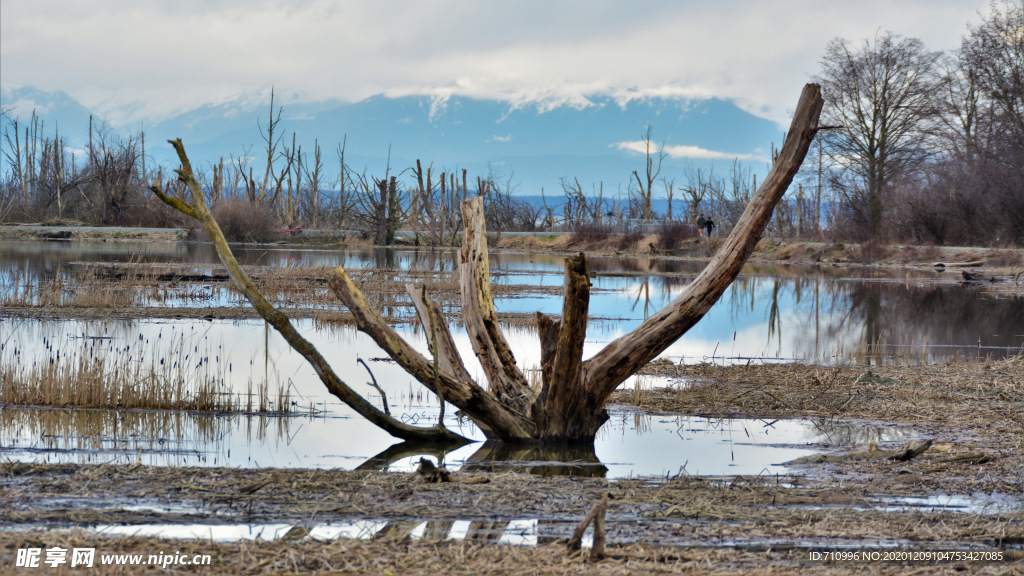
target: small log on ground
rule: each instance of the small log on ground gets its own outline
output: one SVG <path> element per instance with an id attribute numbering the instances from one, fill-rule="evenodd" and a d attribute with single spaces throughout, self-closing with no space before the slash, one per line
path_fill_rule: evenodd
<path id="1" fill-rule="evenodd" d="M 965 454 L 943 458 L 936 462 L 945 464 L 950 463 L 962 463 L 974 465 L 979 465 L 993 461 L 996 458 L 990 455 L 978 452 L 974 452 Z"/>
<path id="2" fill-rule="evenodd" d="M 888 457 L 888 460 L 895 461 L 908 461 L 918 456 L 930 448 L 933 443 L 933 439 L 928 439 L 928 440 L 921 442 L 915 446 L 909 446 L 904 450 L 892 455 Z"/>
<path id="3" fill-rule="evenodd" d="M 933 441 L 930 439 L 898 451 L 886 451 L 878 450 L 872 442 L 872 447 L 867 450 L 836 455 L 830 454 L 817 454 L 796 459 L 785 463 L 786 465 L 801 464 L 833 463 L 868 460 L 886 460 L 903 462 L 908 461 L 920 455 L 932 446 Z"/>
<path id="4" fill-rule="evenodd" d="M 984 265 L 984 261 L 978 260 L 979 261 L 963 262 L 935 262 L 931 265 L 936 268 L 957 267 L 979 267 Z"/>

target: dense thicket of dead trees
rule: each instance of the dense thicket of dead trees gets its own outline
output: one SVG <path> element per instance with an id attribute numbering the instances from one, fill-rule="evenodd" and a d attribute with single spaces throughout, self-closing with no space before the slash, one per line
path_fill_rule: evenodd
<path id="1" fill-rule="evenodd" d="M 0 183 L 0 220 L 33 221 L 52 219 L 86 222 L 107 225 L 154 225 L 162 219 L 154 211 L 162 212 L 165 221 L 168 213 L 144 194 L 144 133 L 122 136 L 105 124 L 90 122 L 88 144 L 83 151 L 75 151 L 57 129 L 48 135 L 45 120 L 33 113 L 24 124 L 7 110 L 3 135 L 4 178 Z"/>
<path id="2" fill-rule="evenodd" d="M 771 219 L 772 213 L 800 167 L 816 133 L 823 103 L 818 85 L 810 84 L 803 89 L 787 138 L 771 170 L 749 202 L 734 229 L 704 271 L 672 303 L 650 316 L 637 329 L 611 342 L 591 358 L 583 360 L 583 347 L 587 331 L 590 289 L 589 268 L 585 254 L 566 259 L 563 309 L 559 318 L 536 314 L 541 353 L 540 382 L 529 381 L 500 327 L 491 293 L 484 193 L 461 202 L 463 223 L 459 267 L 463 320 L 474 353 L 487 379 L 486 387 L 472 377 L 458 353 L 442 311 L 422 286 L 406 286 L 428 340 L 431 359 L 413 348 L 371 307 L 341 266 L 328 273 L 327 283 L 352 313 L 359 330 L 370 336 L 393 360 L 439 398 L 455 406 L 491 439 L 512 443 L 591 443 L 608 416 L 604 406 L 615 389 L 657 356 L 700 320 L 736 277 Z M 206 195 L 193 172 L 181 140 L 172 141 L 182 164 L 177 171 L 179 187 L 159 181 L 150 187 L 161 200 L 200 223 L 209 234 L 234 283 L 258 312 L 312 365 L 330 391 L 370 421 L 399 438 L 423 440 L 458 439 L 440 425 L 426 429 L 407 426 L 369 404 L 342 381 L 323 358 L 260 293 L 233 256 L 206 204 Z"/>
<path id="3" fill-rule="evenodd" d="M 540 211 L 516 196 L 511 175 L 502 179 L 494 170 L 476 178 L 471 186 L 466 169 L 436 172 L 429 165 L 424 173 L 420 160 L 415 167 L 396 176 L 388 162 L 382 175 L 356 170 L 345 161 L 345 141 L 337 146 L 337 172 L 330 171 L 318 140 L 309 151 L 297 143 L 297 134 L 285 132 L 281 109 L 272 91 L 268 113 L 255 124 L 264 147 L 260 154 L 247 147 L 240 155 L 194 167 L 194 177 L 208 196 L 209 207 L 231 241 L 268 241 L 275 238 L 275 230 L 305 228 L 356 230 L 380 246 L 394 244 L 400 230 L 409 230 L 417 240 L 432 245 L 452 245 L 463 223 L 459 204 L 471 192 L 485 195 L 488 222 L 493 230 L 534 230 Z M 4 169 L 0 183 L 0 221 L 41 221 L 53 218 L 95 224 L 150 226 L 189 226 L 176 214 L 149 195 L 144 182 L 156 176 L 161 167 L 146 164 L 144 133 L 121 136 L 104 124 L 91 125 L 85 153 L 76 156 L 60 133 L 47 134 L 45 121 L 33 113 L 27 125 L 6 109 L 2 136 Z M 254 158 L 262 155 L 263 165 L 254 165 Z M 414 179 L 402 180 L 408 172 Z"/>

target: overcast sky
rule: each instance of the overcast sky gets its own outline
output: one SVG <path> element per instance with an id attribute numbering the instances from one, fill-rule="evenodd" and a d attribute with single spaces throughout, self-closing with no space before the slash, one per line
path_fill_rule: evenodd
<path id="1" fill-rule="evenodd" d="M 453 94 L 520 101 L 557 102 L 594 94 L 712 96 L 733 99 L 749 111 L 785 123 L 803 85 L 816 70 L 827 41 L 835 37 L 862 40 L 882 29 L 920 38 L 933 50 L 957 47 L 968 21 L 975 22 L 987 11 L 987 0 L 722 0 L 718 1 L 664 0 L 512 0 L 498 1 L 410 0 L 282 1 L 264 0 L 3 0 L 0 4 L 0 83 L 5 87 L 33 86 L 44 90 L 63 90 L 94 110 L 111 112 L 111 120 L 140 120 L 274 86 L 296 98 L 358 100 L 374 94 Z M 128 104 L 135 108 L 134 117 L 125 116 Z"/>

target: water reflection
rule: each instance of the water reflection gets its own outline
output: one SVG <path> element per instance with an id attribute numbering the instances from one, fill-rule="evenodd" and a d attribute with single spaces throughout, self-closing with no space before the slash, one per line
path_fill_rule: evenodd
<path id="1" fill-rule="evenodd" d="M 797 361 L 815 363 L 844 363 L 879 364 L 895 362 L 932 363 L 951 356 L 1000 358 L 1020 353 L 1024 340 L 1024 297 L 998 297 L 971 287 L 925 279 L 910 283 L 847 278 L 832 279 L 819 276 L 771 277 L 751 275 L 739 277 L 705 317 L 665 354 L 675 360 L 731 362 L 760 361 Z M 682 290 L 682 286 L 665 286 L 655 291 L 645 282 L 625 287 L 632 304 L 645 315 L 664 306 Z M 624 321 L 618 334 L 636 324 Z"/>
<path id="2" fill-rule="evenodd" d="M 554 476 L 605 477 L 608 471 L 607 467 L 600 462 L 594 446 L 524 446 L 490 441 L 484 443 L 476 452 L 465 460 L 462 469 L 469 471 L 516 471 L 546 477 Z"/>
<path id="3" fill-rule="evenodd" d="M 565 539 L 570 535 L 576 523 L 568 520 L 532 519 L 494 520 L 412 519 L 408 520 L 356 520 L 344 522 L 303 525 L 279 523 L 265 524 L 164 524 L 98 525 L 94 529 L 98 534 L 120 536 L 155 537 L 174 539 L 199 539 L 218 542 L 294 540 L 308 538 L 320 541 L 328 541 L 340 538 L 370 540 L 415 538 L 433 542 L 449 540 L 534 546 L 553 542 L 560 538 Z M 582 548 L 590 548 L 592 538 L 589 534 L 584 537 Z"/>
<path id="4" fill-rule="evenodd" d="M 544 476 L 563 475 L 586 477 L 662 476 L 683 473 L 706 475 L 739 475 L 786 472 L 781 463 L 812 454 L 823 444 L 850 445 L 903 441 L 911 437 L 910 430 L 892 426 L 853 426 L 837 421 L 791 420 L 776 421 L 655 416 L 613 407 L 609 423 L 601 431 L 594 446 L 549 447 L 515 446 L 490 442 L 470 442 L 465 445 L 393 444 L 388 435 L 376 432 L 360 418 L 326 417 L 272 417 L 257 415 L 219 415 L 158 411 L 36 409 L 7 407 L 0 411 L 0 457 L 8 460 L 53 463 L 102 463 L 193 466 L 333 468 L 412 472 L 423 457 L 457 471 L 516 471 Z M 463 433 L 481 439 L 480 431 L 462 429 Z M 420 406 L 428 420 L 438 415 Z M 453 428 L 459 425 L 452 416 L 445 424 Z"/>
<path id="5" fill-rule="evenodd" d="M 809 362 L 847 362 L 882 363 L 896 360 L 930 362 L 957 355 L 1001 356 L 1018 353 L 1024 343 L 1024 296 L 997 297 L 977 287 L 940 282 L 944 275 L 929 271 L 901 271 L 896 275 L 872 270 L 749 264 L 716 306 L 666 355 L 687 362 L 703 361 L 794 360 Z M 42 299 L 57 290 L 60 303 L 84 298 L 69 283 L 78 262 L 170 263 L 189 266 L 207 275 L 221 268 L 210 245 L 183 243 L 54 243 L 14 241 L 0 246 L 0 300 L 13 303 L 28 298 Z M 638 324 L 673 300 L 703 267 L 703 262 L 595 256 L 591 260 L 594 282 L 588 345 L 591 351 Z M 304 248 L 238 246 L 236 253 L 242 264 L 284 268 L 344 265 L 349 269 L 386 272 L 386 281 L 402 287 L 395 270 L 416 270 L 445 275 L 457 268 L 454 250 Z M 561 313 L 560 295 L 544 291 L 562 285 L 562 256 L 495 252 L 490 258 L 494 284 L 515 287 L 512 292 L 498 292 L 496 306 L 501 313 Z M 224 282 L 154 282 L 151 288 L 116 299 L 113 294 L 126 289 L 117 285 L 99 291 L 110 306 L 245 306 L 241 298 Z M 279 292 L 276 300 L 288 306 L 342 308 L 322 285 L 297 293 Z M 388 317 L 407 319 L 413 315 L 404 291 L 397 289 L 394 294 L 380 295 L 379 303 Z M 450 294 L 437 296 L 449 313 L 458 313 L 458 302 Z"/>
<path id="6" fill-rule="evenodd" d="M 278 446 L 289 438 L 291 426 L 301 426 L 305 418 L 270 417 L 256 414 L 236 415 L 215 415 L 190 412 L 19 408 L 9 406 L 0 411 L 0 456 L 10 460 L 55 463 L 138 463 L 150 465 L 220 466 L 237 465 L 237 458 L 232 457 L 235 436 L 244 435 L 246 444 L 258 443 Z"/>
<path id="7" fill-rule="evenodd" d="M 914 436 L 913 432 L 909 427 L 876 425 L 868 426 L 861 424 L 852 424 L 843 421 L 827 419 L 810 420 L 810 425 L 818 436 L 823 444 L 843 446 L 866 446 L 873 442 L 879 444 L 886 442 L 902 442 L 911 440 Z"/>

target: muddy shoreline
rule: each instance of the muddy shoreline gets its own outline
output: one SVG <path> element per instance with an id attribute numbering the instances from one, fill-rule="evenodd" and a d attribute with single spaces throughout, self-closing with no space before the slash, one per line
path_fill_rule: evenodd
<path id="1" fill-rule="evenodd" d="M 1003 574 L 1024 559 L 1023 514 L 1018 511 L 950 511 L 897 506 L 879 497 L 884 489 L 870 482 L 836 481 L 808 476 L 711 478 L 689 477 L 608 481 L 601 479 L 545 478 L 515 473 L 456 473 L 452 483 L 428 484 L 411 474 L 305 470 L 257 470 L 3 464 L 0 523 L 15 531 L 0 531 L 0 549 L 8 553 L 34 542 L 48 547 L 69 540 L 84 545 L 133 551 L 204 548 L 219 553 L 223 574 L 238 569 L 240 555 L 259 555 L 278 565 L 291 555 L 331 557 L 330 566 L 344 557 L 356 563 L 375 558 L 388 566 L 417 566 L 462 550 L 493 559 L 497 574 L 558 573 L 557 567 L 575 566 L 569 573 L 632 574 L 744 573 L 771 565 L 774 573 L 848 574 L 865 568 L 849 562 L 812 562 L 811 551 L 832 550 L 867 552 L 938 550 L 1000 554 L 1002 562 L 874 563 L 875 573 L 902 573 L 910 566 L 928 566 L 937 571 Z M 225 525 L 258 527 L 267 524 L 283 525 L 289 536 L 272 542 L 230 543 L 115 537 L 94 531 L 91 527 L 121 525 L 122 533 L 143 532 L 149 525 L 199 525 L 214 528 Z M 564 542 L 585 511 L 605 493 L 611 495 L 607 519 L 610 559 L 593 566 L 565 551 Z M 374 521 L 384 525 L 369 540 L 317 540 L 315 532 L 355 521 Z M 536 545 L 501 546 L 496 543 L 510 522 L 537 519 Z M 480 573 L 484 566 L 470 561 L 465 565 L 432 568 L 443 573 Z M 453 522 L 469 522 L 470 531 L 462 541 L 444 539 Z M 313 573 L 328 567 L 318 564 L 292 567 L 295 573 Z M 425 522 L 425 534 L 410 540 L 410 532 Z M 519 565 L 496 570 L 509 558 L 518 558 Z M 276 573 L 256 565 L 244 573 Z M 395 573 L 428 574 L 407 568 Z M 384 573 L 359 569 L 350 573 Z"/>
<path id="2" fill-rule="evenodd" d="M 1007 274 L 1024 271 L 1024 249 L 1008 247 L 968 247 L 928 245 L 920 246 L 899 244 L 883 245 L 822 241 L 786 240 L 765 237 L 758 244 L 749 261 L 756 262 L 897 268 L 931 266 L 939 262 L 960 266 L 973 263 Z M 561 232 L 549 234 L 539 232 L 525 235 L 495 235 L 490 249 L 538 253 L 573 254 L 583 251 L 590 255 L 615 256 L 631 256 L 644 255 L 658 258 L 709 259 L 722 242 L 723 238 L 681 240 L 671 247 L 664 247 L 657 236 L 647 236 L 625 244 L 618 235 L 599 240 L 578 240 L 569 233 Z M 38 223 L 0 226 L 0 238 L 9 239 L 49 241 L 97 241 L 170 242 L 187 240 L 191 232 L 185 229 L 96 227 Z M 276 246 L 316 247 L 372 247 L 372 243 L 353 232 L 337 232 L 322 230 L 311 232 L 304 236 L 282 235 Z M 399 237 L 396 248 L 420 246 L 413 237 Z"/>
<path id="3" fill-rule="evenodd" d="M 613 480 L 566 476 L 543 477 L 519 472 L 454 471 L 450 483 L 428 483 L 416 474 L 365 470 L 249 469 L 2 463 L 0 471 L 0 550 L 36 542 L 74 541 L 100 547 L 138 551 L 198 546 L 156 538 L 128 539 L 95 532 L 95 526 L 120 526 L 120 534 L 159 525 L 210 527 L 283 525 L 292 535 L 274 542 L 206 544 L 221 554 L 222 574 L 238 569 L 238 555 L 254 554 L 279 567 L 283 555 L 324 558 L 332 567 L 342 556 L 359 563 L 372 553 L 383 566 L 432 566 L 441 573 L 471 573 L 472 562 L 455 570 L 433 564 L 461 550 L 496 559 L 518 558 L 521 564 L 495 573 L 728 574 L 772 567 L 774 573 L 903 573 L 910 568 L 928 566 L 929 573 L 1015 574 L 1024 559 L 1024 356 L 1002 361 L 966 361 L 935 366 L 851 367 L 826 369 L 801 365 L 746 367 L 652 365 L 650 370 L 700 380 L 692 386 L 633 394 L 634 406 L 651 412 L 758 416 L 765 419 L 805 416 L 854 426 L 882 422 L 912 425 L 916 441 L 927 438 L 934 442 L 928 450 L 907 462 L 864 456 L 873 452 L 894 453 L 904 446 L 895 442 L 862 443 L 859 437 L 820 446 L 824 459 L 791 464 L 786 475 L 711 477 L 687 475 Z M 995 563 L 824 563 L 811 561 L 810 552 L 823 550 L 999 552 L 1004 561 Z M 593 566 L 565 551 L 564 542 L 578 521 L 605 493 L 610 495 L 607 520 L 611 559 Z M 369 540 L 316 540 L 317 531 L 367 521 L 383 525 Z M 536 545 L 507 547 L 495 544 L 512 521 L 537 520 Z M 469 522 L 470 534 L 460 541 L 444 539 L 453 522 Z M 307 574 L 326 568 L 316 563 L 293 570 Z M 425 535 L 409 540 L 413 529 L 426 523 Z M 427 574 L 421 569 L 393 573 Z"/>

